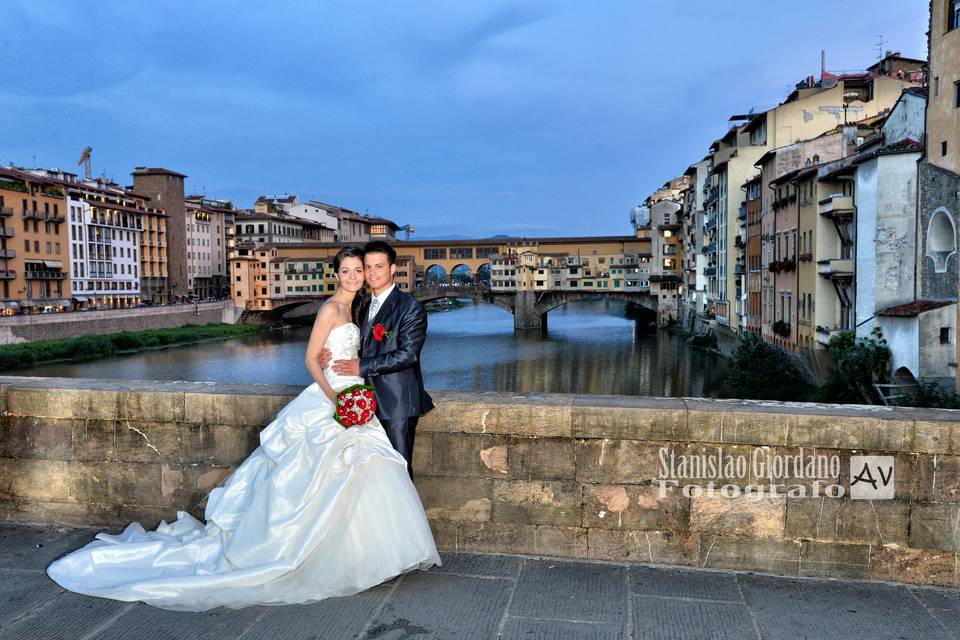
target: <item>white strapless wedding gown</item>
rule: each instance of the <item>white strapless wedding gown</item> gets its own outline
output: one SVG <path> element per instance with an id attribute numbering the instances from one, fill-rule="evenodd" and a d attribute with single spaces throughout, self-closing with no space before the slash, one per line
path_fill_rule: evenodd
<path id="1" fill-rule="evenodd" d="M 205 513 L 206 525 L 182 511 L 172 524 L 161 523 L 155 531 L 146 532 L 139 523 L 131 523 L 120 535 L 98 534 L 93 542 L 53 563 L 46 571 L 53 580 L 69 591 L 125 601 L 140 601 L 167 609 L 199 611 L 215 608 L 304 603 L 357 593 L 407 571 L 441 563 L 418 495 L 408 476 L 404 459 L 394 450 L 378 420 L 361 427 L 345 429 L 333 419 L 333 405 L 315 382 L 288 404 L 260 434 L 260 445 L 236 470 L 223 486 L 210 492 Z M 357 357 L 361 330 L 352 323 L 334 328 L 326 342 L 336 360 Z M 325 373 L 335 391 L 363 381 L 358 378 L 339 377 L 328 369 Z"/>

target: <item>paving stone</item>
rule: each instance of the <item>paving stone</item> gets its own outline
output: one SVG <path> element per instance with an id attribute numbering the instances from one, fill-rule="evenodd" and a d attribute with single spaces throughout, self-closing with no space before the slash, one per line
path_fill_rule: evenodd
<path id="1" fill-rule="evenodd" d="M 138 640 L 220 640 L 226 638 L 237 638 L 245 630 L 251 627 L 254 621 L 265 612 L 263 607 L 252 607 L 236 610 L 220 608 L 207 612 L 180 612 L 160 609 L 143 604 L 136 604 L 96 636 L 96 640 L 130 640 L 134 637 Z"/>
<path id="2" fill-rule="evenodd" d="M 913 594 L 940 623 L 946 629 L 956 637 L 960 639 L 960 591 L 954 590 L 923 588 L 909 589 Z"/>
<path id="3" fill-rule="evenodd" d="M 5 571 L 0 569 L 0 627 L 7 621 L 11 621 L 33 608 L 41 606 L 52 598 L 64 591 L 42 572 Z"/>
<path id="4" fill-rule="evenodd" d="M 711 602 L 675 600 L 642 596 L 632 596 L 634 636 L 635 640 L 689 640 L 700 639 L 721 640 L 748 640 L 757 636 L 746 607 L 734 605 L 726 602 Z"/>
<path id="5" fill-rule="evenodd" d="M 694 598 L 708 600 L 735 602 L 743 602 L 734 574 L 720 573 L 704 571 L 690 571 L 640 566 L 631 566 L 628 571 L 631 594 L 677 598 Z"/>
<path id="6" fill-rule="evenodd" d="M 120 612 L 130 608 L 130 604 L 69 593 L 65 593 L 47 601 L 46 605 L 37 607 L 0 630 L 0 640 L 78 640 L 95 630 Z M 98 640 L 104 636 L 97 635 Z"/>
<path id="7" fill-rule="evenodd" d="M 461 575 L 493 577 L 518 577 L 520 572 L 521 558 L 514 556 L 447 552 L 441 554 L 442 566 L 430 568 L 430 573 L 449 573 Z"/>
<path id="8" fill-rule="evenodd" d="M 368 640 L 434 639 L 487 640 L 495 638 L 514 582 L 506 579 L 472 577 L 427 573 L 408 574 L 388 599 L 382 611 L 367 629 L 363 637 Z"/>
<path id="9" fill-rule="evenodd" d="M 507 640 L 626 640 L 628 635 L 624 625 L 604 623 L 592 623 L 510 617 L 499 639 Z"/>
<path id="10" fill-rule="evenodd" d="M 93 529 L 80 529 L 51 526 L 35 526 L 6 523 L 0 523 L 0 549 L 4 550 L 0 556 L 0 569 L 20 569 L 43 570 L 55 559 L 92 541 L 97 531 Z"/>
<path id="11" fill-rule="evenodd" d="M 311 605 L 271 607 L 253 625 L 243 636 L 243 640 L 282 640 L 290 639 L 307 640 L 311 638 L 331 638 L 344 639 L 357 637 L 378 610 L 389 592 L 389 587 L 381 586 L 350 597 L 328 599 Z"/>
<path id="12" fill-rule="evenodd" d="M 526 560 L 523 565 L 509 613 L 518 616 L 626 624 L 626 610 L 627 587 L 625 577 L 626 568 L 622 566 L 547 560 Z"/>
<path id="13" fill-rule="evenodd" d="M 935 618 L 915 598 L 911 597 L 906 587 L 893 585 L 821 580 L 799 580 L 753 575 L 739 575 L 738 579 L 749 607 L 765 640 L 793 640 L 797 638 L 837 639 L 866 638 L 873 640 L 897 640 L 917 638 L 947 638 L 948 634 Z"/>

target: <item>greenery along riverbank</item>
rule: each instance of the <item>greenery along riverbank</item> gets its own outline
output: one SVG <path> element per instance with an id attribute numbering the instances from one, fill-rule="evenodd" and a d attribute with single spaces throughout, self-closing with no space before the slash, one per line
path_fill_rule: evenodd
<path id="1" fill-rule="evenodd" d="M 211 340 L 226 339 L 268 330 L 269 327 L 254 325 L 209 324 L 205 325 L 189 325 L 177 328 L 86 336 L 75 338 L 37 341 L 0 346 L 0 371 L 56 362 L 85 360 L 104 357 L 120 353 L 187 344 Z"/>

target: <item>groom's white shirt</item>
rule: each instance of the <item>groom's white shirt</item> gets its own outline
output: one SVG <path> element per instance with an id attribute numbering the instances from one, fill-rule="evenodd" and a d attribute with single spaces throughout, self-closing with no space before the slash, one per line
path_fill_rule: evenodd
<path id="1" fill-rule="evenodd" d="M 382 292 L 378 295 L 371 295 L 371 302 L 375 297 L 378 301 L 378 312 L 383 306 L 387 298 L 392 292 L 396 286 L 395 282 L 388 288 Z M 372 321 L 374 316 L 368 317 L 368 321 Z"/>

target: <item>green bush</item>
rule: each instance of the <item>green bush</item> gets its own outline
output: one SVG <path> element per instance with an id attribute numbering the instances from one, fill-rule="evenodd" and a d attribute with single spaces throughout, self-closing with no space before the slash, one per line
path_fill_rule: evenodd
<path id="1" fill-rule="evenodd" d="M 934 382 L 920 381 L 907 398 L 900 400 L 897 404 L 901 406 L 935 408 L 960 409 L 960 395 Z"/>
<path id="2" fill-rule="evenodd" d="M 690 344 L 694 346 L 706 349 L 715 350 L 719 349 L 717 339 L 714 333 L 708 332 L 710 333 L 693 335 L 690 339 Z"/>
<path id="3" fill-rule="evenodd" d="M 767 343 L 755 332 L 747 332 L 741 335 L 736 348 L 731 357 L 730 373 L 727 382 L 736 397 L 747 399 L 798 400 L 808 398 L 812 387 L 806 382 L 790 356 L 783 351 Z"/>
<path id="4" fill-rule="evenodd" d="M 825 402 L 846 403 L 867 403 L 882 404 L 882 400 L 872 386 L 874 382 L 884 383 L 889 381 L 889 373 L 891 354 L 880 328 L 875 326 L 870 337 L 857 339 L 853 331 L 845 331 L 835 335 L 831 339 L 828 348 L 834 362 L 834 367 L 826 384 L 819 390 L 818 399 Z"/>
<path id="5" fill-rule="evenodd" d="M 47 340 L 11 345 L 0 345 L 0 372 L 57 361 L 86 360 L 108 356 L 118 352 L 193 343 L 201 340 L 231 338 L 263 331 L 266 326 L 213 324 L 209 325 L 190 325 L 178 328 L 137 332 L 122 332 L 104 335 L 93 335 L 69 339 Z"/>

